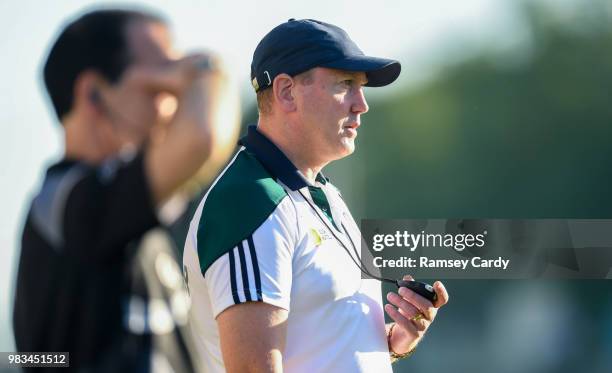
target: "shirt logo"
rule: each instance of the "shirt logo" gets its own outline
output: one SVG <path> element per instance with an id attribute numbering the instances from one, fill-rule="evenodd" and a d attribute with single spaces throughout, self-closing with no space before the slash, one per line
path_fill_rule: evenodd
<path id="1" fill-rule="evenodd" d="M 322 228 L 319 229 L 311 228 L 310 233 L 313 239 L 315 246 L 319 246 L 324 242 L 322 241 L 328 240 L 332 238 L 330 234 L 326 229 Z"/>

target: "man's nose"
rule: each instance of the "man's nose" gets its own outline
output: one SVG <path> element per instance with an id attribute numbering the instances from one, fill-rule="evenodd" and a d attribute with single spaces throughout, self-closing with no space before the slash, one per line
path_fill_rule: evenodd
<path id="1" fill-rule="evenodd" d="M 352 107 L 352 111 L 353 113 L 362 114 L 366 113 L 369 109 L 369 107 L 365 98 L 364 91 L 361 87 L 355 95 L 354 100 Z"/>

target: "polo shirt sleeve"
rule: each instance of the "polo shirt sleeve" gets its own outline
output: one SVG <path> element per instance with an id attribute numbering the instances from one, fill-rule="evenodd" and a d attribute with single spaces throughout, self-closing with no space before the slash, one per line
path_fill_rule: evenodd
<path id="1" fill-rule="evenodd" d="M 292 261 L 298 235 L 295 209 L 290 199 L 286 197 L 252 234 L 246 237 L 233 248 L 219 258 L 206 270 L 204 277 L 208 288 L 214 319 L 228 307 L 246 302 L 258 301 L 267 303 L 289 311 L 293 272 Z"/>

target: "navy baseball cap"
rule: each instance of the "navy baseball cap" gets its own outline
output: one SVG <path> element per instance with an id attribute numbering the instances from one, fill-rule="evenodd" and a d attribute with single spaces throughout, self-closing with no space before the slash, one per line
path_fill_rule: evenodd
<path id="1" fill-rule="evenodd" d="M 334 25 L 311 19 L 296 20 L 292 19 L 272 29 L 261 41 L 255 49 L 251 66 L 251 82 L 257 93 L 271 86 L 275 77 L 282 73 L 294 76 L 316 67 L 324 67 L 350 71 L 365 72 L 368 80 L 366 86 L 375 87 L 385 86 L 396 80 L 400 73 L 402 67 L 397 60 L 366 56 L 350 38 L 344 30 Z"/>

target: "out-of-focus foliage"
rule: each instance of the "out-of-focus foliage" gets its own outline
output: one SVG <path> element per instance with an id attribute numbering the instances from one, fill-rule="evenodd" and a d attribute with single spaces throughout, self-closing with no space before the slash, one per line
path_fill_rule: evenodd
<path id="1" fill-rule="evenodd" d="M 588 25 L 561 24 L 547 20 L 545 12 L 532 7 L 526 14 L 530 20 L 532 39 L 528 50 L 515 53 L 529 53 L 520 64 L 505 64 L 507 56 L 481 55 L 447 68 L 433 81 L 418 89 L 371 104 L 371 110 L 364 118 L 365 126 L 360 139 L 358 159 L 347 160 L 345 167 L 365 167 L 364 190 L 355 203 L 363 203 L 366 217 L 612 217 L 612 199 L 609 194 L 612 183 L 612 28 L 612 18 L 575 16 L 580 22 L 602 22 Z M 589 14 L 606 14 L 597 10 L 586 8 Z"/>

